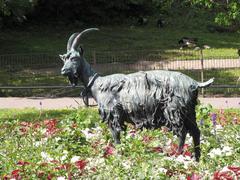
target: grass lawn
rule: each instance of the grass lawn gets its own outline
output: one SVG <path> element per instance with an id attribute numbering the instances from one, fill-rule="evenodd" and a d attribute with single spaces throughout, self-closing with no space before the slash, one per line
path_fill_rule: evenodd
<path id="1" fill-rule="evenodd" d="M 202 45 L 207 44 L 213 49 L 209 50 L 206 50 L 206 56 L 222 57 L 237 57 L 236 49 L 240 47 L 240 37 L 239 33 L 211 33 L 206 30 L 205 26 L 197 28 L 195 27 L 183 27 L 179 25 L 169 24 L 165 28 L 161 29 L 156 28 L 154 24 L 150 23 L 149 25 L 142 27 L 132 27 L 131 25 L 111 26 L 100 26 L 100 31 L 89 33 L 82 41 L 83 46 L 86 51 L 94 49 L 98 51 L 107 51 L 112 50 L 117 52 L 120 50 L 153 49 L 170 50 L 179 49 L 178 42 L 179 39 L 184 36 L 191 37 L 195 37 L 199 39 L 199 44 Z M 41 26 L 31 25 L 33 26 L 12 30 L 0 31 L 0 54 L 17 53 L 36 53 L 49 52 L 54 54 L 65 53 L 66 49 L 66 44 L 69 37 L 73 32 L 79 32 L 85 28 L 73 27 L 62 27 L 58 26 L 56 27 L 43 25 Z"/>

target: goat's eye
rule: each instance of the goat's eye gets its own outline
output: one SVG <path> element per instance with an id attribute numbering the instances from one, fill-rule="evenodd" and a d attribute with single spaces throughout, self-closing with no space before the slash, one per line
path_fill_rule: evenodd
<path id="1" fill-rule="evenodd" d="M 77 58 L 71 58 L 70 61 L 77 61 Z"/>

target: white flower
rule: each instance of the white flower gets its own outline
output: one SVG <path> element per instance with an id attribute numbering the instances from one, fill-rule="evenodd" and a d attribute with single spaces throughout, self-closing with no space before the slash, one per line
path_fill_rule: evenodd
<path id="1" fill-rule="evenodd" d="M 164 168 L 160 167 L 159 169 L 158 167 L 158 171 L 161 173 L 165 174 L 168 170 Z"/>
<path id="2" fill-rule="evenodd" d="M 188 156 L 184 157 L 183 155 L 179 155 L 176 159 L 176 161 L 183 164 L 185 169 L 188 169 L 190 163 L 192 163 L 192 159 Z"/>
<path id="3" fill-rule="evenodd" d="M 125 169 L 130 169 L 132 165 L 131 161 L 126 161 L 128 160 L 124 161 L 123 160 L 122 164 Z"/>
<path id="4" fill-rule="evenodd" d="M 55 139 L 57 142 L 62 139 L 60 137 L 56 137 Z"/>
<path id="5" fill-rule="evenodd" d="M 222 153 L 221 149 L 217 148 L 213 149 L 207 154 L 212 158 L 214 158 L 216 156 L 220 156 Z"/>
<path id="6" fill-rule="evenodd" d="M 217 133 L 223 130 L 223 127 L 220 125 L 216 125 L 214 130 L 213 128 L 210 132 L 213 134 L 215 134 L 215 131 Z"/>
<path id="7" fill-rule="evenodd" d="M 80 157 L 78 156 L 73 156 L 70 161 L 72 163 L 74 163 L 80 160 Z"/>
<path id="8" fill-rule="evenodd" d="M 47 142 L 48 139 L 47 138 L 43 138 L 43 139 L 40 140 L 42 141 L 37 141 L 33 142 L 33 145 L 37 147 L 43 145 Z"/>
<path id="9" fill-rule="evenodd" d="M 232 154 L 233 150 L 232 147 L 226 146 L 224 146 L 222 150 L 223 153 L 227 156 L 233 155 Z"/>
<path id="10" fill-rule="evenodd" d="M 105 165 L 105 159 L 103 158 L 87 158 L 87 162 L 89 162 L 87 168 L 88 169 L 90 169 L 96 167 L 104 167 Z"/>
<path id="11" fill-rule="evenodd" d="M 65 154 L 59 159 L 62 161 L 66 160 L 67 159 L 67 155 Z"/>
<path id="12" fill-rule="evenodd" d="M 45 161 L 50 162 L 48 161 L 53 161 L 54 159 L 50 157 L 50 155 L 49 154 L 45 152 L 41 152 L 41 156 Z"/>
<path id="13" fill-rule="evenodd" d="M 66 180 L 66 178 L 61 176 L 56 178 L 58 179 L 56 180 Z"/>
<path id="14" fill-rule="evenodd" d="M 92 132 L 89 128 L 84 129 L 86 130 L 81 130 L 81 131 L 85 136 L 87 140 L 88 140 L 93 138 L 97 135 L 93 133 Z"/>
<path id="15" fill-rule="evenodd" d="M 170 146 L 172 144 L 172 140 L 170 139 L 166 142 L 166 146 Z"/>
<path id="16" fill-rule="evenodd" d="M 45 134 L 47 131 L 47 129 L 45 128 L 43 128 L 40 130 L 41 134 Z"/>
<path id="17" fill-rule="evenodd" d="M 67 155 L 68 153 L 68 151 L 67 150 L 63 150 L 63 154 Z"/>
<path id="18" fill-rule="evenodd" d="M 213 149 L 207 154 L 212 158 L 216 156 L 228 156 L 232 155 L 233 151 L 232 147 L 226 146 L 225 146 L 221 149 L 219 148 Z"/>

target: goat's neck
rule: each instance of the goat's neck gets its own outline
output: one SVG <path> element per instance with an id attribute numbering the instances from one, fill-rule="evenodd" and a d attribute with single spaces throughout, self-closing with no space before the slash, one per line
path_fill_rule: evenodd
<path id="1" fill-rule="evenodd" d="M 78 71 L 80 72 L 78 72 L 80 76 L 80 79 L 83 83 L 86 88 L 89 84 L 89 83 L 92 79 L 96 73 L 91 67 L 89 63 L 83 58 L 81 61 L 81 64 L 79 69 Z"/>

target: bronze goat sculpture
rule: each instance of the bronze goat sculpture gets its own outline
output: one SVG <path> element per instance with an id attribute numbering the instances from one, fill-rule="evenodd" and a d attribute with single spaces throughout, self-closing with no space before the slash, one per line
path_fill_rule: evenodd
<path id="1" fill-rule="evenodd" d="M 197 103 L 198 91 L 199 88 L 208 87 L 215 79 L 211 79 L 204 83 L 200 83 L 185 75 L 178 72 L 158 70 L 139 72 L 126 75 L 124 74 L 116 74 L 105 76 L 100 76 L 93 70 L 88 62 L 83 58 L 83 49 L 79 45 L 83 34 L 95 30 L 99 30 L 96 28 L 92 28 L 84 30 L 80 33 L 75 33 L 69 38 L 67 46 L 67 53 L 59 57 L 64 61 L 64 65 L 61 70 L 62 75 L 68 76 L 70 83 L 74 86 L 76 85 L 79 79 L 98 104 L 99 112 L 102 118 L 108 125 L 111 131 L 115 143 L 120 143 L 120 132 L 126 129 L 125 121 L 133 124 L 138 128 L 142 128 L 155 129 L 164 126 L 168 127 L 173 133 L 177 135 L 179 139 L 178 153 L 182 152 L 185 141 L 186 135 L 188 132 L 193 137 L 195 157 L 196 161 L 199 161 L 200 155 L 200 131 L 197 125 L 196 119 L 195 107 Z"/>

